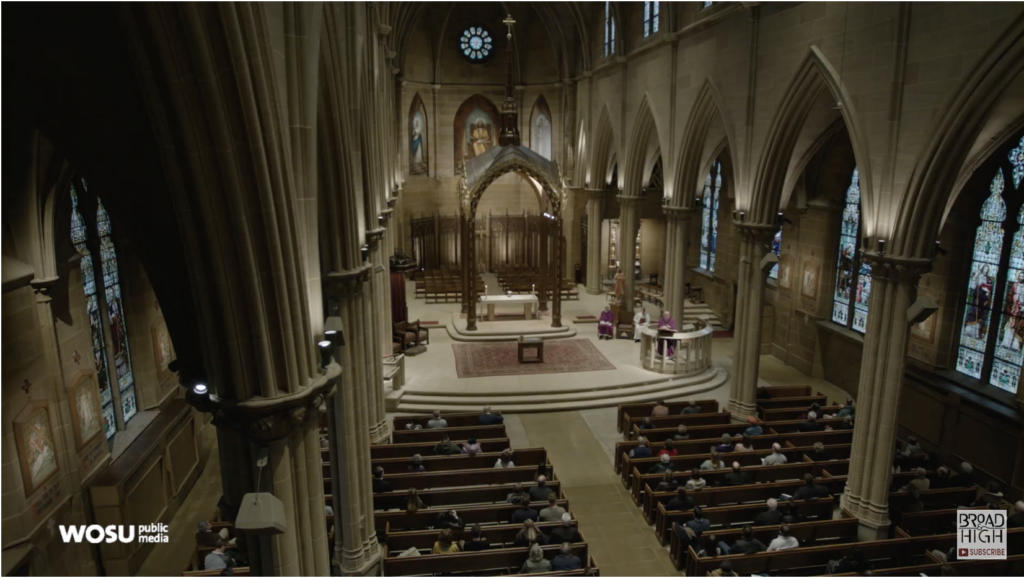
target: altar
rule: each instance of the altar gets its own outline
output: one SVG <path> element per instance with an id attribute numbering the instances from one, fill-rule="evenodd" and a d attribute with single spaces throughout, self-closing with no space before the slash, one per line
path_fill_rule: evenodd
<path id="1" fill-rule="evenodd" d="M 697 321 L 696 323 L 683 325 L 681 332 L 675 332 L 670 335 L 660 335 L 656 326 L 643 327 L 640 331 L 641 341 L 640 353 L 642 366 L 646 369 L 660 373 L 690 375 L 701 373 L 711 366 L 711 350 L 713 329 L 705 321 Z M 658 341 L 662 341 L 666 355 L 658 355 Z M 669 346 L 674 346 L 673 355 L 668 355 Z"/>
<path id="2" fill-rule="evenodd" d="M 484 295 L 479 298 L 480 303 L 486 304 L 487 308 L 487 321 L 495 321 L 496 317 L 495 309 L 497 305 L 523 305 L 524 319 L 533 319 L 537 310 L 539 302 L 537 296 L 532 294 L 515 294 L 511 295 Z"/>

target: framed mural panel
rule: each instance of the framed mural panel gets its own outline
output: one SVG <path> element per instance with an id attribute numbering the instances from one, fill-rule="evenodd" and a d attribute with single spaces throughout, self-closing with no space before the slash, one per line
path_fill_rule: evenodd
<path id="1" fill-rule="evenodd" d="M 30 496 L 60 471 L 54 439 L 52 423 L 47 401 L 37 400 L 30 403 L 15 418 L 13 427 L 26 496 Z"/>
<path id="2" fill-rule="evenodd" d="M 803 273 L 801 281 L 801 295 L 812 300 L 816 300 L 818 296 L 818 292 L 820 272 L 820 265 L 814 261 L 810 260 L 806 260 L 803 264 Z"/>
<path id="3" fill-rule="evenodd" d="M 413 98 L 409 112 L 408 131 L 409 155 L 409 174 L 413 176 L 429 176 L 428 149 L 428 129 L 426 108 L 418 92 Z"/>
<path id="4" fill-rule="evenodd" d="M 536 99 L 530 119 L 530 149 L 549 160 L 552 158 L 552 152 L 553 148 L 552 143 L 553 126 L 551 113 L 545 98 L 541 95 Z"/>
<path id="5" fill-rule="evenodd" d="M 457 111 L 454 121 L 454 157 L 456 174 L 460 164 L 464 159 L 473 158 L 482 154 L 498 144 L 498 134 L 501 125 L 499 111 L 490 100 L 479 94 L 475 94 L 464 101 Z"/>
<path id="6" fill-rule="evenodd" d="M 104 430 L 101 406 L 99 396 L 99 384 L 94 373 L 82 371 L 78 371 L 73 377 L 67 389 L 73 432 L 76 444 L 76 450 L 81 450 L 85 447 L 98 435 Z"/>
<path id="7" fill-rule="evenodd" d="M 162 384 L 168 379 L 173 378 L 173 373 L 169 370 L 168 366 L 176 357 L 171 339 L 164 319 L 159 319 L 151 326 L 151 334 L 154 351 L 154 362 L 156 369 L 157 382 Z"/>
<path id="8" fill-rule="evenodd" d="M 792 277 L 792 264 L 791 259 L 787 256 L 783 256 L 780 260 L 779 266 L 778 283 L 779 287 L 787 290 L 791 289 Z"/>

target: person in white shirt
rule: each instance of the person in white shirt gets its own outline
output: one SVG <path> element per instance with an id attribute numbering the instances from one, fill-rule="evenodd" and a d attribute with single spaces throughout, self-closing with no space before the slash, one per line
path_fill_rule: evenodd
<path id="1" fill-rule="evenodd" d="M 777 442 L 772 444 L 773 453 L 762 459 L 763 465 L 778 465 L 787 463 L 788 459 L 785 455 L 781 453 L 781 446 Z"/>
<path id="2" fill-rule="evenodd" d="M 799 547 L 799 540 L 790 535 L 789 526 L 784 523 L 779 526 L 779 536 L 772 540 L 768 547 L 767 552 L 792 549 Z"/>
<path id="3" fill-rule="evenodd" d="M 634 324 L 634 342 L 640 342 L 641 329 L 648 326 L 651 322 L 650 315 L 647 313 L 645 308 L 641 308 L 634 316 L 633 322 Z"/>
<path id="4" fill-rule="evenodd" d="M 429 429 L 440 428 L 447 428 L 448 424 L 447 420 L 441 417 L 441 412 L 438 410 L 434 410 L 433 414 L 433 418 L 429 420 L 427 426 Z"/>
<path id="5" fill-rule="evenodd" d="M 511 458 L 512 458 L 512 453 L 508 450 L 504 450 L 500 456 L 497 460 L 494 467 L 497 468 L 511 468 L 515 467 L 515 465 Z"/>

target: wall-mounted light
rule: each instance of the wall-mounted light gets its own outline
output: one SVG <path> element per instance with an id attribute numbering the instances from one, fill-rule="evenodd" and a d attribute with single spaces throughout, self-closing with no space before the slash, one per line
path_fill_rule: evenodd
<path id="1" fill-rule="evenodd" d="M 385 216 L 382 214 L 378 214 L 377 219 L 379 225 L 383 225 L 385 221 Z"/>
<path id="2" fill-rule="evenodd" d="M 745 222 L 745 211 L 739 211 L 739 221 L 741 222 Z"/>
<path id="3" fill-rule="evenodd" d="M 789 223 L 787 224 L 793 225 L 793 222 L 789 219 L 784 216 L 784 212 L 780 210 L 777 214 L 777 220 L 780 226 L 784 223 Z"/>
<path id="4" fill-rule="evenodd" d="M 940 241 L 936 240 L 935 245 L 935 251 L 943 255 L 948 255 L 948 251 L 941 247 Z"/>
<path id="5" fill-rule="evenodd" d="M 324 370 L 330 365 L 332 357 L 332 344 L 329 340 L 324 340 L 317 343 L 321 359 L 321 369 Z"/>
<path id="6" fill-rule="evenodd" d="M 195 383 L 186 391 L 186 402 L 201 411 L 205 411 L 209 403 L 209 396 L 210 394 L 208 386 L 204 383 Z"/>
<path id="7" fill-rule="evenodd" d="M 329 340 L 336 347 L 344 346 L 345 344 L 344 330 L 343 323 L 340 316 L 334 315 L 327 317 L 325 321 L 325 339 Z"/>
<path id="8" fill-rule="evenodd" d="M 369 245 L 363 244 L 360 249 L 362 261 L 363 260 L 364 261 L 368 260 L 369 254 Z"/>
<path id="9" fill-rule="evenodd" d="M 193 392 L 199 395 L 205 395 L 208 393 L 208 389 L 207 385 L 200 383 L 193 385 Z"/>
<path id="10" fill-rule="evenodd" d="M 877 248 L 877 252 L 881 255 L 884 254 L 886 241 L 885 239 L 879 238 L 876 243 Z"/>

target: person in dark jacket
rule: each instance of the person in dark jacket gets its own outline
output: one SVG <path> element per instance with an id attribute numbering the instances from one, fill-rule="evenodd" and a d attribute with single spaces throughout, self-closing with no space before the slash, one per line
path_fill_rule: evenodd
<path id="1" fill-rule="evenodd" d="M 697 403 L 693 400 L 689 400 L 688 405 L 681 411 L 681 415 L 685 415 L 701 413 L 701 407 L 695 404 Z"/>
<path id="2" fill-rule="evenodd" d="M 655 425 L 650 417 L 645 417 L 643 421 L 639 426 L 639 429 L 642 430 L 655 429 Z"/>
<path id="3" fill-rule="evenodd" d="M 869 562 L 866 556 L 860 550 L 857 546 L 854 546 L 844 557 L 838 560 L 829 561 L 826 566 L 826 571 L 830 574 L 844 574 L 851 573 L 860 574 L 869 569 Z"/>
<path id="4" fill-rule="evenodd" d="M 833 426 L 833 429 L 838 430 L 851 430 L 854 428 L 853 417 L 854 416 L 848 415 L 843 417 L 843 421 Z"/>
<path id="5" fill-rule="evenodd" d="M 460 446 L 452 442 L 447 434 L 444 434 L 441 441 L 434 447 L 434 455 L 459 455 L 463 452 Z"/>
<path id="6" fill-rule="evenodd" d="M 573 554 L 570 542 L 565 542 L 561 544 L 560 552 L 551 562 L 551 569 L 553 572 L 558 571 L 569 571 L 576 570 L 582 567 L 582 563 L 579 557 Z"/>
<path id="7" fill-rule="evenodd" d="M 646 438 L 640 436 L 637 441 L 637 447 L 630 451 L 629 456 L 631 458 L 647 458 L 652 457 L 651 449 L 648 447 Z"/>
<path id="8" fill-rule="evenodd" d="M 652 466 L 648 471 L 649 474 L 663 474 L 667 471 L 674 471 L 674 465 L 671 460 L 671 457 L 667 454 L 662 454 L 660 457 L 660 461 Z"/>
<path id="9" fill-rule="evenodd" d="M 687 495 L 687 491 L 685 487 L 679 487 L 677 490 L 677 495 L 667 502 L 665 506 L 666 510 L 671 511 L 687 511 L 695 508 L 695 501 Z"/>
<path id="10" fill-rule="evenodd" d="M 573 543 L 582 542 L 582 538 L 578 530 L 573 524 L 571 515 L 568 512 L 562 515 L 561 522 L 561 526 L 556 527 L 550 531 L 550 543 Z"/>
<path id="11" fill-rule="evenodd" d="M 952 477 L 950 481 L 950 487 L 972 487 L 976 485 L 973 476 L 973 468 L 969 462 L 961 462 L 960 473 Z"/>
<path id="12" fill-rule="evenodd" d="M 807 420 L 799 426 L 799 431 L 804 432 L 814 432 L 823 430 L 821 424 L 817 422 L 817 413 L 812 411 L 808 413 Z"/>
<path id="13" fill-rule="evenodd" d="M 499 425 L 503 423 L 504 419 L 502 415 L 492 413 L 490 405 L 483 408 L 483 413 L 479 419 L 480 424 L 484 426 Z"/>
<path id="14" fill-rule="evenodd" d="M 778 511 L 778 501 L 773 498 L 769 498 L 766 502 L 767 510 L 757 515 L 754 520 L 754 526 L 764 526 L 777 525 L 781 523 L 783 519 L 783 514 Z"/>
<path id="15" fill-rule="evenodd" d="M 935 474 L 931 479 L 931 484 L 930 489 L 945 489 L 950 487 L 950 477 L 948 468 L 941 466 L 935 470 Z"/>
<path id="16" fill-rule="evenodd" d="M 1000 490 L 1000 485 L 996 482 L 992 481 L 987 484 L 985 493 L 980 496 L 972 505 L 975 507 L 986 507 L 999 506 L 1004 498 L 1004 494 Z"/>
<path id="17" fill-rule="evenodd" d="M 474 524 L 471 528 L 471 538 L 465 541 L 463 545 L 462 551 L 481 551 L 489 549 L 490 546 L 486 538 L 482 537 L 482 532 L 479 524 Z"/>
<path id="18" fill-rule="evenodd" d="M 531 501 L 538 502 L 543 502 L 547 501 L 549 495 L 555 492 L 546 486 L 546 480 L 545 476 L 538 476 L 537 478 L 536 485 L 531 487 L 529 490 L 529 496 Z"/>
<path id="19" fill-rule="evenodd" d="M 762 552 L 766 550 L 766 546 L 759 540 L 753 537 L 753 531 L 751 525 L 744 525 L 742 531 L 741 537 L 736 539 L 733 545 L 728 549 L 728 553 L 733 554 L 752 554 Z"/>
<path id="20" fill-rule="evenodd" d="M 680 485 L 678 481 L 674 479 L 674 471 L 669 470 L 664 473 L 663 480 L 659 482 L 654 491 L 659 492 L 668 492 L 677 490 Z"/>
<path id="21" fill-rule="evenodd" d="M 511 519 L 511 523 L 515 524 L 519 524 L 523 523 L 527 520 L 531 520 L 535 522 L 539 519 L 539 512 L 531 507 L 529 500 L 525 500 L 520 503 L 520 508 L 513 512 Z"/>
<path id="22" fill-rule="evenodd" d="M 724 484 L 722 485 L 735 486 L 746 485 L 752 483 L 751 476 L 749 472 L 742 471 L 739 462 L 734 461 L 732 464 L 731 471 L 724 475 Z"/>
<path id="23" fill-rule="evenodd" d="M 816 442 L 813 446 L 813 451 L 807 455 L 814 461 L 829 461 L 830 459 L 828 452 L 825 449 L 824 444 L 820 442 Z"/>
<path id="24" fill-rule="evenodd" d="M 1019 528 L 1024 527 L 1024 501 L 1018 501 L 1014 504 L 1015 513 L 1009 516 L 1007 526 L 1009 528 Z"/>
<path id="25" fill-rule="evenodd" d="M 529 495 L 522 483 L 516 483 L 513 488 L 512 492 L 508 494 L 506 502 L 510 504 L 519 504 L 524 501 L 529 501 Z"/>
<path id="26" fill-rule="evenodd" d="M 457 512 L 453 509 L 441 513 L 434 525 L 437 528 L 442 529 L 446 528 L 454 530 L 462 530 L 465 526 L 465 521 L 457 516 Z"/>
<path id="27" fill-rule="evenodd" d="M 804 478 L 805 484 L 796 491 L 793 496 L 793 500 L 802 500 L 823 498 L 829 496 L 829 492 L 827 487 L 814 483 L 814 476 L 810 473 L 805 473 Z"/>
<path id="28" fill-rule="evenodd" d="M 921 501 L 919 493 L 916 489 L 910 489 L 908 492 L 908 498 L 901 508 L 904 513 L 919 513 L 924 511 L 924 503 Z"/>
<path id="29" fill-rule="evenodd" d="M 536 543 L 542 546 L 548 544 L 548 539 L 539 528 L 536 527 L 534 520 L 528 519 L 523 521 L 523 527 L 516 536 L 513 543 L 514 547 L 529 547 Z"/>
<path id="30" fill-rule="evenodd" d="M 411 462 L 407 469 L 410 473 L 415 473 L 422 472 L 426 471 L 426 467 L 422 464 L 422 457 L 419 453 L 412 456 Z"/>
<path id="31" fill-rule="evenodd" d="M 744 431 L 743 434 L 751 437 L 755 436 L 759 436 L 763 434 L 763 429 L 755 416 L 748 416 L 747 421 L 749 425 Z"/>
<path id="32" fill-rule="evenodd" d="M 393 488 L 391 484 L 384 480 L 384 471 L 382 467 L 379 466 L 374 469 L 374 476 L 372 482 L 372 489 L 373 493 L 392 492 Z"/>

